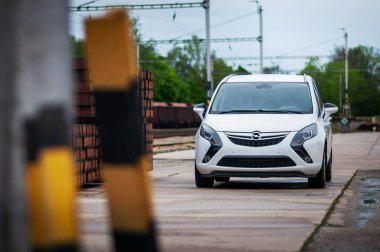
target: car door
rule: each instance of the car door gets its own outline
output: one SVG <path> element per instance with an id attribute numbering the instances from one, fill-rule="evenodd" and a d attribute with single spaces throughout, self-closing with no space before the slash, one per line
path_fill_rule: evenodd
<path id="1" fill-rule="evenodd" d="M 330 116 L 326 116 L 324 103 L 320 97 L 318 89 L 316 84 L 314 80 L 313 82 L 314 89 L 315 91 L 315 95 L 316 97 L 319 110 L 319 116 L 318 120 L 323 126 L 324 130 L 326 134 L 327 156 L 327 160 L 329 160 L 331 154 L 332 144 L 332 135 L 331 122 L 331 118 Z"/>

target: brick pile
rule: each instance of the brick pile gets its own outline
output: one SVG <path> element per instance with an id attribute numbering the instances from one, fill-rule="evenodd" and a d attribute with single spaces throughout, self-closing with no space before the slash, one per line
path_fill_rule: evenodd
<path id="1" fill-rule="evenodd" d="M 102 172 L 100 168 L 100 146 L 97 126 L 93 124 L 73 124 L 73 148 L 74 154 L 76 161 L 76 166 L 77 184 L 80 186 L 91 183 L 100 182 L 102 178 Z"/>
<path id="2" fill-rule="evenodd" d="M 76 161 L 76 167 L 77 183 L 79 187 L 87 184 L 102 182 L 101 149 L 96 121 L 95 98 L 91 90 L 86 61 L 83 59 L 78 58 L 73 61 L 75 83 L 76 121 L 73 127 L 73 150 Z M 141 112 L 139 120 L 141 120 L 143 129 L 143 140 L 145 153 L 152 167 L 153 157 L 153 74 L 145 70 L 141 70 L 137 84 L 137 96 L 139 107 Z"/>
<path id="3" fill-rule="evenodd" d="M 100 141 L 96 121 L 95 98 L 91 90 L 88 76 L 87 65 L 84 59 L 76 59 L 73 63 L 74 67 L 75 85 L 75 101 L 76 107 L 75 112 L 76 118 L 72 129 L 73 135 L 72 147 L 76 161 L 76 167 L 77 185 L 81 186 L 92 183 L 100 182 L 102 179 Z"/>
<path id="4" fill-rule="evenodd" d="M 137 97 L 140 102 L 140 108 L 142 112 L 140 120 L 142 120 L 143 134 L 143 142 L 145 146 L 144 150 L 149 162 L 150 162 L 152 168 L 153 158 L 153 74 L 146 70 L 140 70 L 140 78 L 138 82 L 139 84 Z"/>

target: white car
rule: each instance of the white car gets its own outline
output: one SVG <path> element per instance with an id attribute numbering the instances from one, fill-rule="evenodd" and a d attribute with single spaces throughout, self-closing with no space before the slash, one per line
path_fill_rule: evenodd
<path id="1" fill-rule="evenodd" d="M 199 104 L 194 107 L 194 111 L 201 117 L 202 123 L 196 134 L 195 141 L 195 182 L 198 187 L 213 187 L 214 181 L 228 182 L 231 177 L 301 177 L 308 178 L 309 187 L 325 188 L 325 181 L 331 181 L 332 155 L 332 132 L 330 123 L 331 119 L 330 115 L 338 111 L 338 107 L 330 103 L 323 103 L 319 95 L 315 81 L 308 75 L 281 75 L 277 74 L 265 75 L 230 75 L 223 79 L 216 89 L 208 107 L 204 104 Z"/>

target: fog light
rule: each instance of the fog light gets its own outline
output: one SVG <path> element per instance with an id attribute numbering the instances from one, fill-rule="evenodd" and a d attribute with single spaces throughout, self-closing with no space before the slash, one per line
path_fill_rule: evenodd
<path id="1" fill-rule="evenodd" d="M 209 150 L 207 152 L 204 157 L 202 161 L 202 163 L 208 163 L 220 149 L 222 147 L 216 146 L 210 146 Z"/>
<path id="2" fill-rule="evenodd" d="M 312 160 L 311 159 L 309 156 L 307 156 L 303 159 L 306 161 L 304 162 L 311 163 Z"/>
<path id="3" fill-rule="evenodd" d="M 313 161 L 310 156 L 304 148 L 303 146 L 299 146 L 297 147 L 292 147 L 297 154 L 307 163 L 313 163 Z"/>

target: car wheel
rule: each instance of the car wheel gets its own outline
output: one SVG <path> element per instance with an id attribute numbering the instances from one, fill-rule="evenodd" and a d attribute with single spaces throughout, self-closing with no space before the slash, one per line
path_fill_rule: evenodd
<path id="1" fill-rule="evenodd" d="M 220 182 L 228 182 L 230 179 L 230 177 L 217 177 L 216 176 L 215 181 Z"/>
<path id="2" fill-rule="evenodd" d="M 326 151 L 324 151 L 323 159 L 321 168 L 316 177 L 310 178 L 308 178 L 308 181 L 309 187 L 314 188 L 323 188 L 325 187 L 326 175 L 326 168 L 327 164 Z"/>
<path id="3" fill-rule="evenodd" d="M 326 171 L 326 181 L 329 181 L 327 182 L 331 181 L 332 175 L 332 150 L 331 151 L 330 158 L 328 164 L 327 162 Z"/>
<path id="4" fill-rule="evenodd" d="M 196 166 L 195 167 L 195 183 L 197 187 L 202 188 L 209 188 L 213 187 L 214 181 L 214 179 L 212 178 L 202 177 L 201 173 L 198 170 Z"/>

